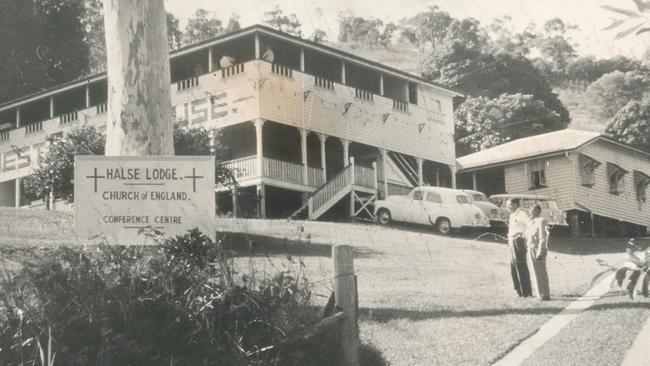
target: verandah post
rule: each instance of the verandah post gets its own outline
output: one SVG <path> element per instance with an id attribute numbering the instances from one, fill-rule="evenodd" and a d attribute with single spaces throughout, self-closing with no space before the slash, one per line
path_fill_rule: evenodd
<path id="1" fill-rule="evenodd" d="M 350 194 L 350 212 L 349 214 L 350 218 L 354 218 L 355 214 L 355 198 L 354 187 L 356 178 L 355 175 L 355 170 L 354 157 L 350 157 L 349 159 L 350 169 L 350 183 L 351 187 Z"/>
<path id="2" fill-rule="evenodd" d="M 354 272 L 353 257 L 354 251 L 352 246 L 348 245 L 337 245 L 332 248 L 332 254 L 334 265 L 334 274 L 335 282 L 334 286 L 335 306 L 343 311 L 345 316 L 341 325 L 341 332 L 340 341 L 343 366 L 359 366 L 359 348 L 360 344 L 359 337 L 357 320 L 358 316 L 358 303 L 357 280 Z"/>

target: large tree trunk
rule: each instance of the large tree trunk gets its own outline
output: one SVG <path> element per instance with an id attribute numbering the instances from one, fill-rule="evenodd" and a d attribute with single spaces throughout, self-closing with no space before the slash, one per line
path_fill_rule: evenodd
<path id="1" fill-rule="evenodd" d="M 163 0 L 104 0 L 104 14 L 106 42 L 108 85 L 108 111 L 106 149 L 106 156 L 174 155 L 170 89 L 170 75 L 166 23 L 166 14 Z"/>

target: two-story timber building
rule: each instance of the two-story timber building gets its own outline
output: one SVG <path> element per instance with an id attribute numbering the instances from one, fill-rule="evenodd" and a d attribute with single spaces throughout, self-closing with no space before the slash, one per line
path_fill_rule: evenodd
<path id="1" fill-rule="evenodd" d="M 172 105 L 177 119 L 188 121 L 191 126 L 218 130 L 227 155 L 221 157 L 235 174 L 239 184 L 239 191 L 234 200 L 230 191 L 216 188 L 219 205 L 223 212 L 240 211 L 240 215 L 268 217 L 286 217 L 303 205 L 310 218 L 317 218 L 340 201 L 351 202 L 353 212 L 362 210 L 364 203 L 374 197 L 403 192 L 418 184 L 454 186 L 456 169 L 454 145 L 453 98 L 461 94 L 425 81 L 415 76 L 317 43 L 294 37 L 260 25 L 256 25 L 174 51 L 170 54 Z M 106 121 L 107 83 L 106 74 L 99 74 L 0 105 L 0 206 L 24 206 L 21 179 L 31 174 L 45 149 L 47 136 L 64 134 L 76 126 L 91 125 L 103 129 Z"/>

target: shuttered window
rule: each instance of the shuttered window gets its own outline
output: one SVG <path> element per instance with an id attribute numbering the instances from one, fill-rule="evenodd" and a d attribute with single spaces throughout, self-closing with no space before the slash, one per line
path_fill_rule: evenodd
<path id="1" fill-rule="evenodd" d="M 581 179 L 581 184 L 584 186 L 591 187 L 595 185 L 595 170 L 601 163 L 594 159 L 588 156 L 583 154 L 579 154 L 578 157 L 579 171 Z"/>
<path id="2" fill-rule="evenodd" d="M 623 192 L 624 188 L 624 183 L 623 178 L 628 172 L 616 164 L 611 163 L 607 163 L 607 173 L 609 184 L 609 190 L 611 194 L 617 195 Z"/>
<path id="3" fill-rule="evenodd" d="M 545 161 L 536 161 L 528 164 L 529 178 L 529 189 L 533 189 L 544 188 L 546 187 L 545 170 Z"/>
<path id="4" fill-rule="evenodd" d="M 636 197 L 638 202 L 646 202 L 646 192 L 647 188 L 650 183 L 650 176 L 649 176 L 642 172 L 634 170 L 634 183 L 636 191 Z"/>

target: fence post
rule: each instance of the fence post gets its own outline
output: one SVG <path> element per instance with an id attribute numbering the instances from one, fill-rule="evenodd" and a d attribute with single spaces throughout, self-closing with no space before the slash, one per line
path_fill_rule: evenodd
<path id="1" fill-rule="evenodd" d="M 345 316 L 341 325 L 341 335 L 340 339 L 342 352 L 343 366 L 359 366 L 359 347 L 360 345 L 357 322 L 358 304 L 357 283 L 353 263 L 353 247 L 349 245 L 337 245 L 332 248 L 332 253 L 334 265 L 335 285 L 334 284 L 335 302 L 335 306 L 339 308 L 344 312 Z"/>

